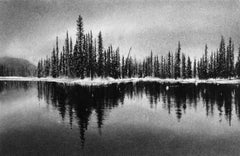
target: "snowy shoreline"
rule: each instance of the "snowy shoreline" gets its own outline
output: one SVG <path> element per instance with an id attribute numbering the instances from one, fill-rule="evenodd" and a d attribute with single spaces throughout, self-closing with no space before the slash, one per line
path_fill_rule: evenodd
<path id="1" fill-rule="evenodd" d="M 240 84 L 240 79 L 209 79 L 205 80 L 195 79 L 163 79 L 151 77 L 139 78 L 127 78 L 123 79 L 103 78 L 95 78 L 92 80 L 89 78 L 82 79 L 72 78 L 55 78 L 49 77 L 45 78 L 29 77 L 0 77 L 0 81 L 25 81 L 44 82 L 52 82 L 68 84 L 75 84 L 85 86 L 92 86 L 105 85 L 117 83 L 126 83 L 133 82 L 131 83 L 142 82 L 149 82 L 168 83 L 173 83 L 196 84 L 200 83 L 215 84 Z"/>

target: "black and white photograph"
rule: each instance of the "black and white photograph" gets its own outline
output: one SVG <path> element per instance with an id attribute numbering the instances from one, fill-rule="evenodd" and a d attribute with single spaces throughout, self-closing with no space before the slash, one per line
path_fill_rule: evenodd
<path id="1" fill-rule="evenodd" d="M 240 156 L 240 0 L 0 0 L 0 156 L 175 156 Z"/>

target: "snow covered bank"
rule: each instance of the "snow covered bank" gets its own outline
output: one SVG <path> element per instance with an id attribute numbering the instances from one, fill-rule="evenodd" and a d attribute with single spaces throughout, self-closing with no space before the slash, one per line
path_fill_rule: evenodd
<path id="1" fill-rule="evenodd" d="M 217 84 L 240 84 L 240 79 L 209 79 L 205 80 L 193 79 L 163 79 L 151 77 L 139 78 L 127 78 L 123 79 L 103 78 L 96 78 L 92 80 L 89 78 L 82 79 L 72 78 L 64 78 L 66 77 L 60 78 L 55 78 L 49 77 L 45 78 L 29 77 L 0 77 L 0 81 L 35 81 L 40 82 L 38 81 L 47 82 L 53 82 L 69 84 L 88 85 L 96 86 L 101 85 L 106 85 L 116 83 L 126 83 L 133 82 L 131 83 L 142 82 L 149 82 L 168 83 L 179 83 L 192 84 L 192 83 L 196 84 L 200 83 Z"/>

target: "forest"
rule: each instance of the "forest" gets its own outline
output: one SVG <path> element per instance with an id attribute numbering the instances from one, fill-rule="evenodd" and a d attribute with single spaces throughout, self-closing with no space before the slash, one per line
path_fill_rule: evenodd
<path id="1" fill-rule="evenodd" d="M 8 76 L 16 76 L 27 77 L 31 77 L 36 75 L 36 66 L 29 62 L 28 60 L 20 58 L 8 57 L 4 56 L 6 57 L 0 57 L 0 75 L 1 77 Z"/>
<path id="2" fill-rule="evenodd" d="M 92 79 L 96 77 L 112 77 L 116 79 L 122 78 L 143 77 L 174 78 L 174 79 L 183 78 L 183 79 L 190 78 L 208 79 L 211 78 L 229 78 L 240 77 L 240 46 L 238 49 L 238 55 L 235 62 L 234 49 L 234 45 L 231 36 L 226 44 L 223 35 L 220 41 L 219 48 L 215 51 L 209 52 L 207 43 L 205 46 L 202 57 L 192 59 L 181 51 L 181 45 L 180 41 L 178 42 L 176 52 L 168 52 L 168 54 L 164 56 L 154 55 L 152 51 L 148 57 L 138 60 L 132 57 L 129 50 L 128 56 L 121 56 L 119 48 L 113 48 L 112 45 L 104 48 L 103 43 L 103 39 L 101 31 L 98 34 L 97 38 L 94 38 L 91 31 L 87 33 L 84 32 L 83 20 L 80 14 L 77 20 L 77 34 L 75 43 L 73 43 L 72 38 L 66 33 L 65 43 L 60 51 L 58 41 L 58 37 L 56 37 L 56 44 L 52 51 L 51 55 L 39 61 L 38 63 L 36 72 L 38 77 L 62 77 L 79 78 L 83 79 L 89 77 Z"/>

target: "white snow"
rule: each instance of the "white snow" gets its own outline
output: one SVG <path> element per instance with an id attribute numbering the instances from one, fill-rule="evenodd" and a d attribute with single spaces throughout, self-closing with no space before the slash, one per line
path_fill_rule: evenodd
<path id="1" fill-rule="evenodd" d="M 218 84 L 240 84 L 240 79 L 209 79 L 205 80 L 195 79 L 163 79 L 151 77 L 139 78 L 133 78 L 115 79 L 110 77 L 104 78 L 94 78 L 92 81 L 91 78 L 80 79 L 78 78 L 69 78 L 65 77 L 57 78 L 48 77 L 44 78 L 30 77 L 0 77 L 0 81 L 34 81 L 53 82 L 69 84 L 76 84 L 85 86 L 87 85 L 91 86 L 90 85 L 94 86 L 111 84 L 116 83 L 123 83 L 134 82 L 132 83 L 141 82 L 149 82 L 168 83 L 182 83 L 195 84 L 197 85 L 199 83 Z"/>

